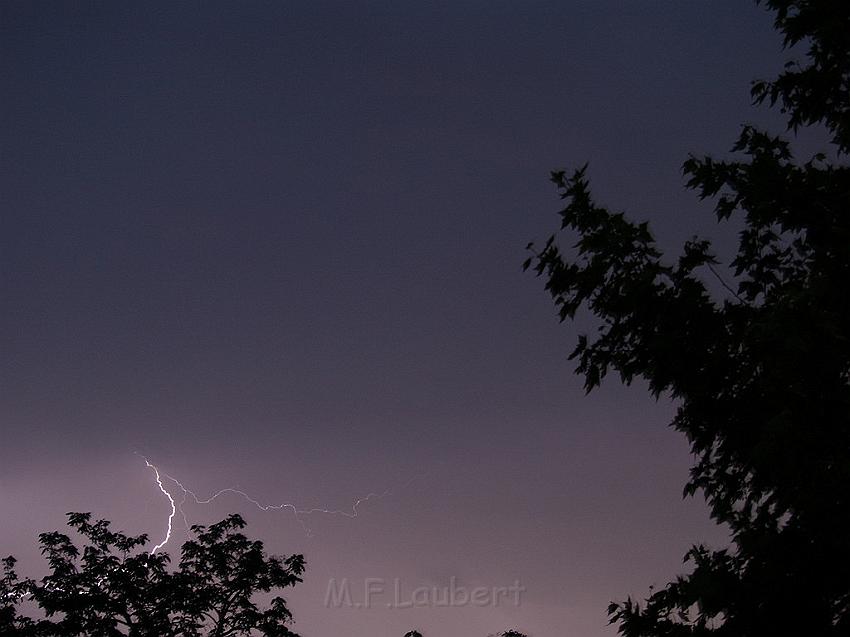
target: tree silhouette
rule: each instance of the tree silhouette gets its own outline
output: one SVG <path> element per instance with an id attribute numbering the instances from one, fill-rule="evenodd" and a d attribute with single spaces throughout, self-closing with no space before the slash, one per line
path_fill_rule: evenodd
<path id="1" fill-rule="evenodd" d="M 490 637 L 527 637 L 522 633 L 518 632 L 514 630 L 507 630 L 502 633 Z M 417 630 L 411 630 L 410 632 L 404 633 L 404 637 L 422 637 L 422 633 Z"/>
<path id="2" fill-rule="evenodd" d="M 239 515 L 231 515 L 215 525 L 190 527 L 195 537 L 183 545 L 179 568 L 169 571 L 169 554 L 140 551 L 148 541 L 146 534 L 133 537 L 111 530 L 108 520 L 91 521 L 90 513 L 70 513 L 68 525 L 88 541 L 81 552 L 67 535 L 57 532 L 40 534 L 39 541 L 51 572 L 39 581 L 18 579 L 11 556 L 4 561 L 4 576 L 0 582 L 0 634 L 5 636 L 108 637 L 121 635 L 174 637 L 262 635 L 273 637 L 297 637 L 288 628 L 292 618 L 284 600 L 275 596 L 264 610 L 253 600 L 254 596 L 300 583 L 305 564 L 301 554 L 285 558 L 266 555 L 261 541 L 250 540 L 240 532 L 246 523 Z M 18 613 L 18 605 L 28 597 L 42 609 L 45 619 L 34 620 Z"/>
<path id="3" fill-rule="evenodd" d="M 31 580 L 20 580 L 14 569 L 16 560 L 10 556 L 3 559 L 3 576 L 0 580 L 0 635 L 26 636 L 36 635 L 37 623 L 29 617 L 18 614 L 17 609 L 18 604 L 27 596 L 32 584 Z"/>
<path id="4" fill-rule="evenodd" d="M 734 147 L 736 162 L 692 157 L 683 164 L 689 186 L 703 198 L 715 198 L 718 221 L 739 220 L 743 228 L 727 282 L 707 240 L 693 237 L 674 260 L 664 258 L 646 223 L 636 223 L 593 202 L 585 166 L 570 175 L 557 171 L 551 176 L 567 205 L 561 212 L 562 226 L 579 237 L 573 251 L 562 253 L 552 237 L 524 263 L 543 277 L 562 319 L 572 319 L 580 308 L 587 308 L 601 322 L 596 338 L 581 336 L 572 354 L 590 392 L 612 370 L 626 383 L 642 377 L 654 396 L 669 395 L 679 404 L 672 426 L 686 436 L 697 459 L 684 493 L 704 493 L 713 519 L 731 528 L 732 546 L 718 551 L 697 545 L 685 556 L 693 569 L 639 603 L 631 599 L 609 606 L 609 615 L 626 637 L 696 635 L 850 635 L 850 464 L 850 224 L 850 167 L 841 161 L 850 149 L 850 2 L 772 0 L 764 3 L 775 12 L 775 24 L 788 46 L 808 45 L 805 64 L 788 64 L 778 79 L 753 83 L 753 100 L 781 107 L 792 133 L 806 125 L 821 125 L 830 133 L 833 159 L 821 153 L 800 164 L 794 160 L 790 142 L 746 125 Z"/>

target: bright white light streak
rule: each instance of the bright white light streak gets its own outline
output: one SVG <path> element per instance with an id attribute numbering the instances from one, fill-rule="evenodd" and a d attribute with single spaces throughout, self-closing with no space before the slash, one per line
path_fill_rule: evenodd
<path id="1" fill-rule="evenodd" d="M 185 528 L 189 529 L 188 518 L 183 507 L 188 498 L 198 505 L 209 504 L 221 496 L 228 494 L 237 495 L 262 511 L 281 510 L 290 510 L 308 537 L 312 535 L 310 530 L 302 516 L 318 514 L 341 516 L 351 519 L 356 518 L 360 514 L 359 507 L 371 500 L 384 498 L 392 494 L 392 490 L 388 489 L 381 493 L 370 493 L 355 500 L 349 510 L 318 508 L 300 509 L 295 505 L 290 503 L 272 504 L 264 504 L 240 489 L 232 488 L 225 488 L 217 491 L 207 498 L 199 498 L 195 492 L 185 486 L 177 479 L 165 473 L 161 474 L 158 468 L 148 461 L 146 457 L 137 453 L 145 462 L 147 467 L 153 470 L 158 489 L 168 498 L 171 510 L 168 517 L 166 534 L 163 540 L 152 549 L 153 554 L 170 541 L 173 529 L 173 520 L 178 510 L 183 518 Z M 162 475 L 172 482 L 183 493 L 180 501 L 176 502 L 173 495 L 163 486 Z M 422 475 L 417 475 L 410 479 L 402 488 L 407 487 Z"/>
<path id="2" fill-rule="evenodd" d="M 166 496 L 170 504 L 170 513 L 168 517 L 166 534 L 164 539 L 152 549 L 151 553 L 155 553 L 169 541 L 172 533 L 173 520 L 176 514 L 177 507 L 171 494 L 163 486 L 159 471 L 157 467 L 149 462 L 144 456 L 139 455 L 145 462 L 147 467 L 152 469 L 154 473 L 156 482 L 160 491 Z"/>

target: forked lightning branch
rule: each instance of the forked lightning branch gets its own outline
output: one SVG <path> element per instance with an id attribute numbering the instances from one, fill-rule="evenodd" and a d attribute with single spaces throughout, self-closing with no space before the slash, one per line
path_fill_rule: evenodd
<path id="1" fill-rule="evenodd" d="M 167 544 L 171 539 L 174 527 L 174 520 L 179 512 L 187 531 L 189 527 L 188 517 L 183 507 L 188 500 L 198 505 L 206 505 L 225 495 L 236 495 L 261 511 L 289 510 L 301 526 L 307 536 L 312 534 L 305 517 L 316 514 L 338 516 L 354 519 L 360 515 L 360 507 L 369 501 L 383 498 L 392 494 L 392 490 L 388 489 L 380 493 L 373 492 L 355 500 L 349 510 L 322 508 L 301 508 L 291 503 L 269 504 L 263 503 L 242 490 L 234 488 L 224 488 L 203 499 L 171 475 L 162 472 L 144 456 L 136 453 L 152 472 L 158 489 L 168 501 L 170 510 L 167 519 L 165 535 L 161 541 L 153 547 L 151 552 L 155 553 Z M 406 487 L 418 476 L 407 482 Z"/>

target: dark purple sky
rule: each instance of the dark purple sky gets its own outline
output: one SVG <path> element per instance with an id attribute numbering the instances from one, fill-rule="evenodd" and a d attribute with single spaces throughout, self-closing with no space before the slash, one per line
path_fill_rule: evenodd
<path id="1" fill-rule="evenodd" d="M 308 581 L 287 596 L 304 637 L 398 635 L 417 625 L 429 637 L 468 637 L 516 626 L 534 635 L 611 635 L 604 612 L 609 599 L 642 594 L 681 570 L 681 556 L 693 541 L 723 542 L 700 502 L 680 500 L 690 460 L 684 440 L 666 428 L 673 407 L 612 384 L 586 398 L 566 356 L 582 326 L 559 325 L 540 281 L 520 271 L 526 243 L 556 230 L 559 204 L 547 172 L 588 162 L 598 199 L 650 220 L 665 247 L 699 231 L 720 237 L 707 208 L 682 189 L 680 167 L 688 152 L 724 153 L 744 120 L 776 124 L 776 118 L 749 106 L 748 81 L 777 72 L 783 59 L 769 16 L 749 2 L 280 2 L 135 3 L 1 3 L 0 8 L 2 95 L 0 270 L 0 553 L 21 556 L 23 570 L 37 573 L 36 534 L 63 526 L 66 510 L 90 510 L 129 532 L 147 532 L 161 540 L 169 507 L 137 451 L 201 495 L 236 485 L 263 502 L 338 508 L 371 491 L 395 490 L 389 497 L 360 506 L 358 518 L 310 515 L 310 538 L 287 511 L 262 512 L 233 496 L 186 509 L 191 522 L 209 522 L 239 510 L 273 551 L 306 553 Z M 329 578 L 348 578 L 356 598 L 368 577 L 399 578 L 405 592 L 419 586 L 506 586 L 518 579 L 527 590 L 518 606 L 404 609 L 322 608 Z M 186 536 L 179 526 L 167 548 L 174 551 Z"/>

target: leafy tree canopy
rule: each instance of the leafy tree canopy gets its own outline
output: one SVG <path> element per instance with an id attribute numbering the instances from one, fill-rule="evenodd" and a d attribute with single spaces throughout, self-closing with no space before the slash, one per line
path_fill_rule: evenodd
<path id="1" fill-rule="evenodd" d="M 514 630 L 508 630 L 490 637 L 527 637 L 524 634 Z M 422 633 L 416 630 L 413 630 L 405 633 L 404 637 L 423 637 Z"/>
<path id="2" fill-rule="evenodd" d="M 191 637 L 206 635 L 221 637 L 261 635 L 272 637 L 297 637 L 288 627 L 293 619 L 283 599 L 276 596 L 262 609 L 254 597 L 300 583 L 305 561 L 300 554 L 287 557 L 267 556 L 261 541 L 250 540 L 241 532 L 246 522 L 235 514 L 214 525 L 190 527 L 194 538 L 183 545 L 179 568 L 169 570 L 169 554 L 141 551 L 149 539 L 144 535 L 132 537 L 111 530 L 108 520 L 92 521 L 89 513 L 70 513 L 69 526 L 88 541 L 81 551 L 67 535 L 57 532 L 40 534 L 40 542 L 50 573 L 39 581 L 17 577 L 14 557 L 4 559 L 4 573 L 0 583 L 0 634 L 18 637 L 132 636 Z M 38 605 L 44 618 L 33 619 L 18 612 L 18 607 L 26 598 Z"/>
<path id="3" fill-rule="evenodd" d="M 820 125 L 830 133 L 833 161 L 825 153 L 797 161 L 788 140 L 746 125 L 733 148 L 734 162 L 693 156 L 683 164 L 688 185 L 702 198 L 713 198 L 719 222 L 737 218 L 743 225 L 729 283 L 722 278 L 710 242 L 694 236 L 674 258 L 663 254 L 648 227 L 594 202 L 585 167 L 570 174 L 555 171 L 551 177 L 567 204 L 561 212 L 562 227 L 578 239 L 571 250 L 561 251 L 553 236 L 524 263 L 542 276 L 562 319 L 572 319 L 580 308 L 588 309 L 600 322 L 596 337 L 581 336 L 572 354 L 590 392 L 613 370 L 626 383 L 641 377 L 654 395 L 672 396 L 679 407 L 671 426 L 686 435 L 696 459 L 685 494 L 704 493 L 713 518 L 732 530 L 732 546 L 718 551 L 697 545 L 685 556 L 693 570 L 650 595 L 643 604 L 631 599 L 609 607 L 610 618 L 626 637 L 697 635 L 850 635 L 850 348 L 850 167 L 843 161 L 850 148 L 850 2 L 830 0 L 766 0 L 787 47 L 807 47 L 804 63 L 789 63 L 775 80 L 753 82 L 753 100 L 780 107 L 793 135 L 801 126 Z M 726 292 L 718 296 L 709 281 L 721 280 Z"/>

